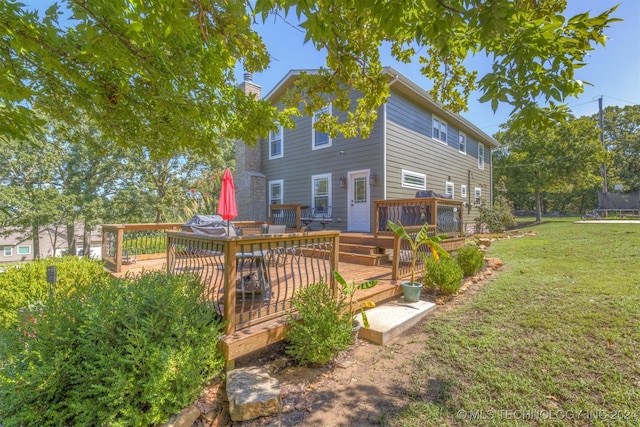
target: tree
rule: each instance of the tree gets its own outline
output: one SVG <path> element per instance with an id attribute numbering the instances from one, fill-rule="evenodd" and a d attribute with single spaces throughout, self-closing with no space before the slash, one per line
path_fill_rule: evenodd
<path id="1" fill-rule="evenodd" d="M 533 193 L 535 200 L 536 220 L 541 222 L 542 212 L 542 195 L 545 191 L 568 194 L 572 192 L 595 187 L 600 180 L 598 168 L 605 159 L 605 152 L 600 143 L 597 123 L 591 119 L 584 117 L 560 123 L 553 127 L 525 129 L 511 126 L 511 121 L 502 126 L 504 130 L 494 136 L 502 144 L 501 151 L 495 156 L 495 177 L 505 176 L 507 188 L 512 192 Z"/>
<path id="2" fill-rule="evenodd" d="M 62 159 L 62 151 L 59 145 L 46 142 L 42 140 L 29 140 L 26 144 L 12 140 L 5 144 L 0 144 L 0 222 L 3 227 L 22 233 L 25 240 L 34 240 L 33 255 L 34 259 L 40 257 L 39 240 L 41 231 L 52 224 L 56 226 L 64 222 L 65 207 L 68 203 L 67 198 L 58 191 L 54 184 L 55 171 Z"/>
<path id="3" fill-rule="evenodd" d="M 206 0 L 194 2 L 187 0 L 116 2 L 109 0 L 69 0 L 61 2 L 67 9 L 54 4 L 41 16 L 18 3 L 0 2 L 0 30 L 2 69 L 0 76 L 0 135 L 15 135 L 38 124 L 28 106 L 36 106 L 52 117 L 71 122 L 77 117 L 88 117 L 106 138 L 122 146 L 143 147 L 166 158 L 173 150 L 216 151 L 216 136 L 252 142 L 275 128 L 274 119 L 290 127 L 292 114 L 311 114 L 331 100 L 337 108 L 350 113 L 344 123 L 326 114 L 315 124 L 320 130 L 352 136 L 368 133 L 376 117 L 376 110 L 389 96 L 388 79 L 379 60 L 382 47 L 390 46 L 391 54 L 400 61 L 418 61 L 423 64 L 422 72 L 434 82 L 433 95 L 454 111 L 464 110 L 469 92 L 477 87 L 495 110 L 501 101 L 514 107 L 513 125 L 555 119 L 567 112 L 559 103 L 581 92 L 583 83 L 574 79 L 574 70 L 584 64 L 585 55 L 606 40 L 605 29 L 617 19 L 611 17 L 614 8 L 592 17 L 587 12 L 567 19 L 562 14 L 566 6 L 565 0 L 429 0 L 409 3 L 383 0 L 314 2 L 295 0 Z M 295 14 L 308 42 L 326 53 L 326 66 L 316 74 L 303 75 L 287 97 L 286 109 L 280 114 L 268 103 L 244 94 L 235 84 L 233 73 L 238 62 L 249 72 L 263 71 L 269 64 L 269 53 L 252 24 L 254 19 Z M 492 70 L 482 76 L 467 68 L 467 58 L 483 54 L 493 61 Z M 349 89 L 363 94 L 352 106 Z"/>
<path id="4" fill-rule="evenodd" d="M 609 176 L 607 181 L 612 185 L 621 184 L 626 191 L 639 190 L 640 186 L 640 105 L 621 107 L 605 107 L 604 112 L 604 140 L 606 148 L 613 156 L 611 167 L 607 171 Z M 598 120 L 598 116 L 593 116 L 592 120 Z"/>

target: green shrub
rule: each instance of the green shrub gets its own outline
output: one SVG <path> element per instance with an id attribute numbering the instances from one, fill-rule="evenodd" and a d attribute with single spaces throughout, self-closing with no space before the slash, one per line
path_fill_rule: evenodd
<path id="1" fill-rule="evenodd" d="M 292 313 L 287 314 L 291 328 L 287 334 L 288 345 L 285 351 L 301 364 L 325 364 L 341 351 L 347 349 L 352 339 L 352 316 L 347 310 L 345 299 L 338 299 L 333 297 L 328 283 L 320 282 L 299 290 L 292 299 L 293 308 L 297 312 L 299 319 Z"/>
<path id="2" fill-rule="evenodd" d="M 465 277 L 474 275 L 481 270 L 484 265 L 484 253 L 478 249 L 478 247 L 474 245 L 467 245 L 457 251 L 455 258 Z"/>
<path id="3" fill-rule="evenodd" d="M 196 278 L 189 276 L 172 276 L 156 273 L 141 276 L 138 280 L 112 279 L 95 286 L 80 287 L 70 295 L 55 296 L 43 305 L 42 312 L 33 311 L 34 320 L 24 334 L 16 332 L 4 338 L 12 341 L 5 346 L 7 360 L 0 367 L 0 418 L 4 426 L 19 425 L 55 426 L 74 425 L 144 426 L 165 422 L 171 414 L 192 403 L 201 390 L 204 382 L 221 373 L 224 361 L 216 346 L 221 333 L 221 325 L 212 308 L 202 303 L 201 297 L 203 289 Z"/>
<path id="4" fill-rule="evenodd" d="M 27 307 L 31 304 L 46 301 L 48 294 L 48 285 L 46 279 L 46 270 L 48 266 L 55 266 L 57 271 L 57 279 L 54 290 L 58 294 L 67 294 L 73 292 L 76 288 L 96 284 L 105 283 L 110 277 L 108 272 L 103 268 L 103 264 L 99 261 L 76 257 L 52 257 L 41 260 L 37 260 L 23 263 L 10 268 L 0 275 L 0 329 L 12 329 L 16 324 L 19 309 Z"/>
<path id="5" fill-rule="evenodd" d="M 451 257 L 446 258 L 442 257 L 439 262 L 430 256 L 425 258 L 425 273 L 421 279 L 424 286 L 432 289 L 438 287 L 443 294 L 452 294 L 458 291 L 462 285 L 463 273 L 460 267 L 455 260 Z"/>

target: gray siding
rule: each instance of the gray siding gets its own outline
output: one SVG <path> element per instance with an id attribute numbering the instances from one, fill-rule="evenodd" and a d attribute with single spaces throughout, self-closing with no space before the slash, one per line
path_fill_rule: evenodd
<path id="1" fill-rule="evenodd" d="M 369 169 L 379 177 L 377 185 L 371 187 L 371 201 L 383 198 L 382 190 L 383 160 L 383 140 L 384 136 L 382 120 L 383 116 L 381 107 L 375 126 L 367 139 L 355 138 L 347 139 L 340 135 L 332 139 L 332 146 L 316 150 L 312 150 L 312 117 L 298 117 L 294 119 L 296 128 L 283 130 L 283 157 L 269 160 L 269 146 L 266 140 L 261 141 L 262 172 L 266 175 L 266 182 L 283 179 L 284 203 L 311 205 L 312 200 L 311 179 L 312 175 L 331 174 L 331 191 L 334 222 L 328 228 L 347 230 L 347 188 L 339 188 L 339 177 L 347 177 L 347 171 Z M 344 117 L 344 113 L 337 111 L 334 106 L 331 114 Z"/>
<path id="2" fill-rule="evenodd" d="M 474 219 L 479 213 L 473 199 L 475 187 L 481 188 L 483 201 L 488 203 L 491 192 L 490 185 L 490 150 L 485 147 L 485 165 L 484 170 L 479 169 L 477 160 L 478 142 L 467 136 L 467 154 L 460 153 L 458 145 L 458 131 L 453 123 L 447 122 L 448 128 L 447 144 L 434 140 L 431 136 L 432 113 L 420 108 L 408 100 L 396 94 L 392 94 L 387 105 L 387 199 L 414 197 L 417 190 L 401 187 L 401 175 L 403 169 L 426 174 L 426 189 L 441 193 L 445 193 L 445 183 L 449 181 L 454 183 L 454 199 L 461 200 L 460 185 L 467 185 L 467 197 L 464 201 L 471 202 L 465 210 L 465 222 L 468 226 L 474 224 Z"/>

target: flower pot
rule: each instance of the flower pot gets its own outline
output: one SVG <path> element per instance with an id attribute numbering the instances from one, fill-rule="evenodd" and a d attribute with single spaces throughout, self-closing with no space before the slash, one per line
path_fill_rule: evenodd
<path id="1" fill-rule="evenodd" d="M 420 300 L 420 296 L 422 288 L 422 284 L 420 283 L 402 282 L 403 293 L 406 302 L 416 302 Z"/>

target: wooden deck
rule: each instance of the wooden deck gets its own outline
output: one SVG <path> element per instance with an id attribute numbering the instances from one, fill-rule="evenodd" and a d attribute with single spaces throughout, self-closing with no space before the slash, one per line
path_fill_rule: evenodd
<path id="1" fill-rule="evenodd" d="M 288 328 L 285 317 L 277 316 L 272 319 L 260 322 L 241 329 L 231 336 L 224 336 L 220 343 L 229 368 L 233 368 L 233 360 L 284 339 Z M 372 301 L 378 304 L 403 293 L 399 282 L 391 279 L 392 270 L 390 265 L 376 266 L 366 266 L 339 261 L 338 270 L 348 282 L 354 281 L 360 283 L 370 280 L 378 280 L 378 284 L 370 289 L 358 290 L 355 296 L 358 301 Z M 138 275 L 144 272 L 159 271 L 166 271 L 166 259 L 149 259 L 137 261 L 133 264 L 123 265 L 122 273 L 111 273 L 117 277 L 123 277 L 129 275 Z M 244 315 L 247 311 L 256 309 L 256 302 L 247 302 L 239 299 L 236 304 L 236 318 Z M 275 295 L 288 291 L 280 289 L 279 292 L 271 292 L 272 297 L 257 303 L 263 307 L 267 307 L 277 299 Z M 268 274 L 274 279 L 274 267 L 268 267 Z M 279 283 L 289 283 L 286 281 L 275 281 Z"/>
<path id="2" fill-rule="evenodd" d="M 383 285 L 395 287 L 399 285 L 399 281 L 391 280 L 391 265 L 373 266 L 366 266 L 344 262 L 339 262 L 338 266 L 338 270 L 345 279 L 349 282 L 353 280 L 357 283 L 359 283 L 374 279 L 379 281 L 377 286 L 367 290 L 359 290 L 357 295 L 358 299 L 365 298 L 371 298 L 382 290 Z M 123 265 L 121 273 L 110 273 L 115 277 L 124 277 L 128 275 L 138 275 L 144 272 L 157 271 L 166 271 L 166 259 L 149 259 L 145 260 L 140 260 L 133 264 Z"/>

